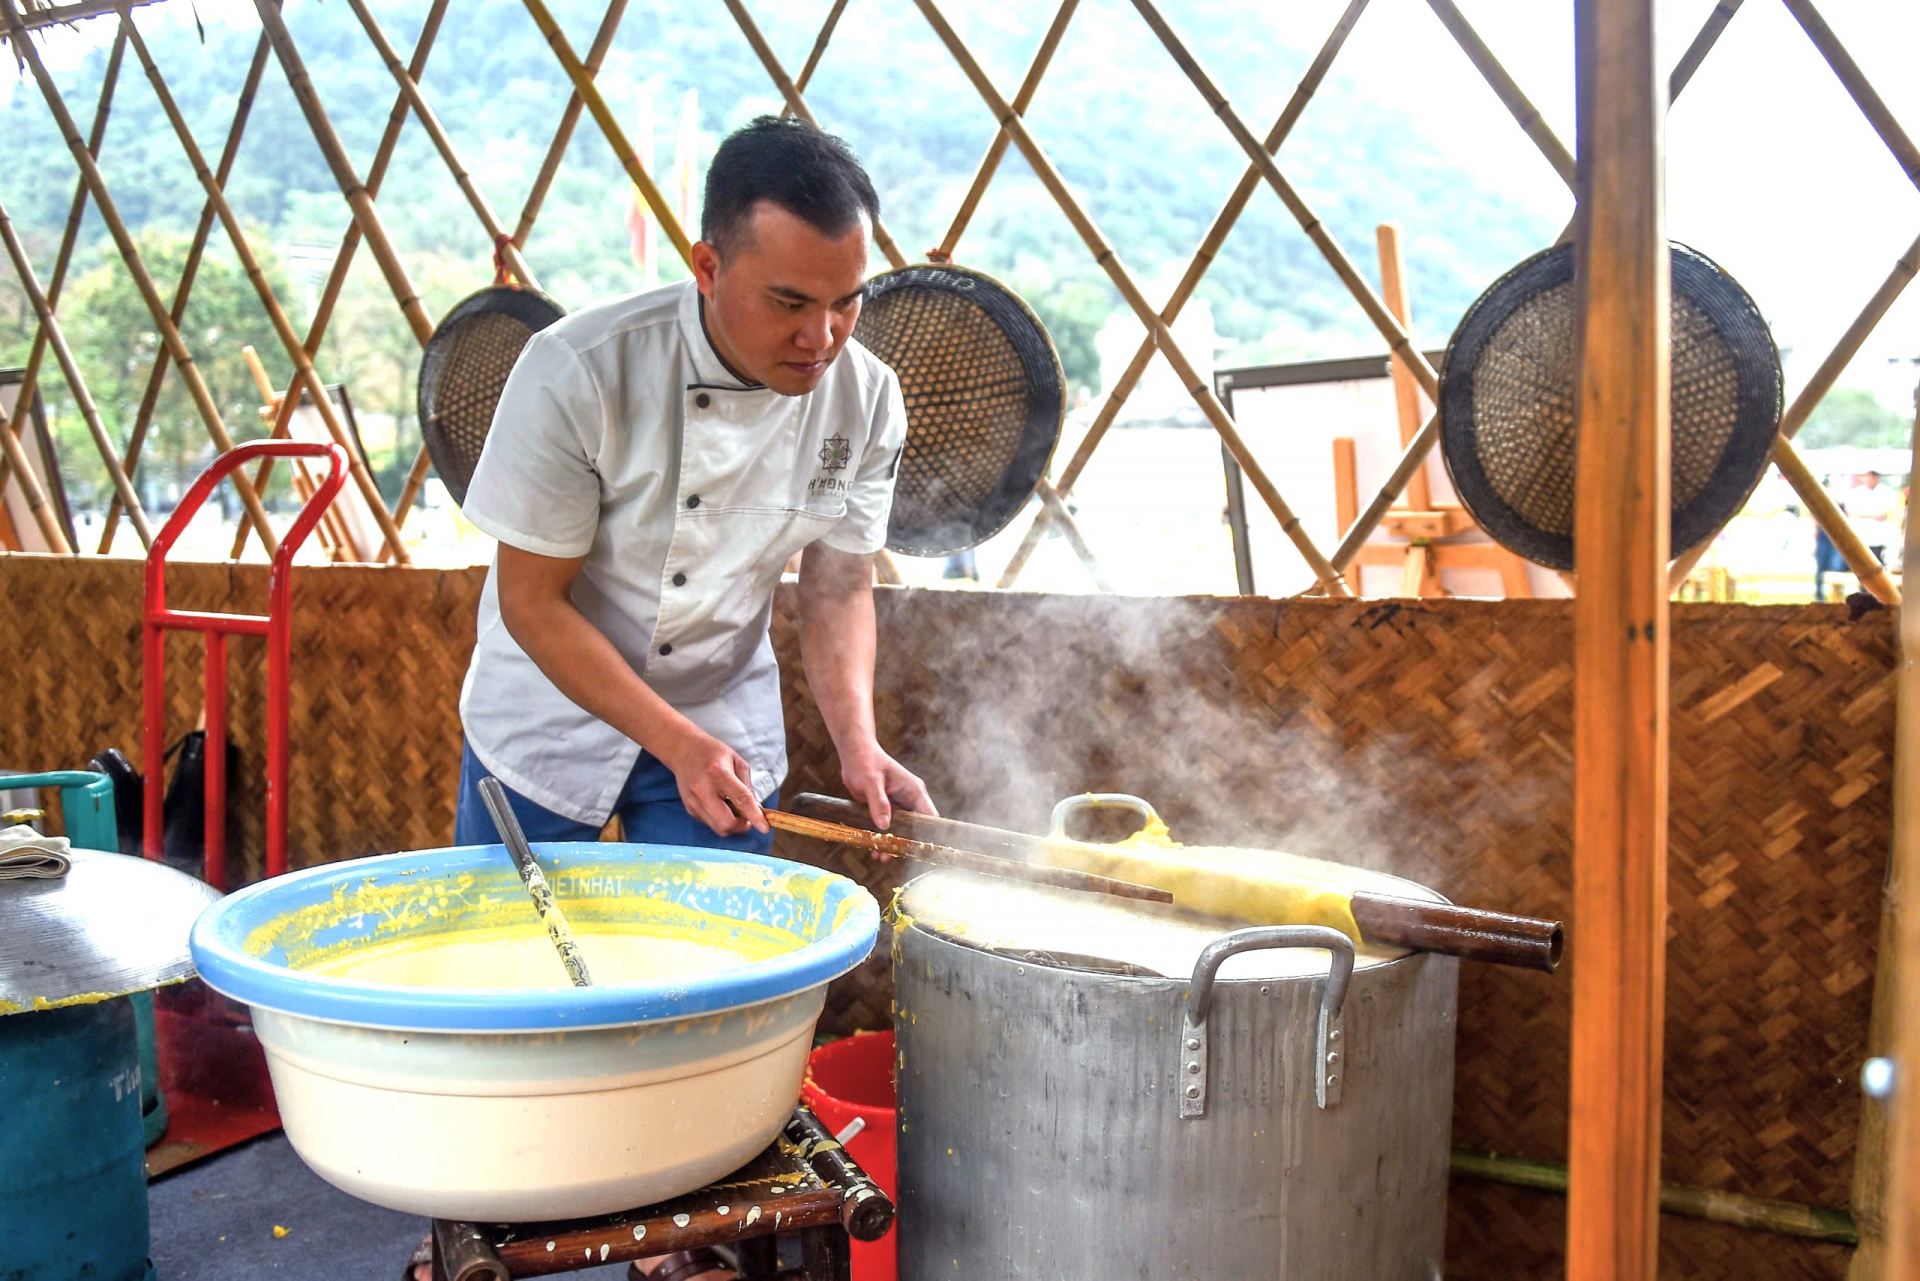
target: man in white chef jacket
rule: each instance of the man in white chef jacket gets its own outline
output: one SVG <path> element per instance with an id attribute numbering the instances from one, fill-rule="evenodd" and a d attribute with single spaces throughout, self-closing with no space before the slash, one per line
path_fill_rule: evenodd
<path id="1" fill-rule="evenodd" d="M 629 839 L 765 851 L 772 838 L 761 809 L 773 803 L 787 765 L 779 678 L 768 633 L 773 590 L 791 556 L 804 550 L 798 583 L 801 653 L 809 686 L 839 754 L 845 786 L 884 829 L 896 807 L 933 812 L 924 785 L 877 742 L 872 706 L 875 635 L 871 556 L 883 546 L 906 421 L 895 374 L 850 337 L 861 305 L 877 197 L 860 164 L 840 141 L 798 121 L 763 117 L 725 139 L 711 163 L 692 279 L 572 314 L 532 338 L 507 381 L 463 513 L 499 543 L 479 608 L 478 637 L 460 701 L 466 740 L 455 839 L 480 844 L 499 839 L 476 789 L 487 773 L 502 781 L 531 840 L 592 839 L 616 812 Z"/>

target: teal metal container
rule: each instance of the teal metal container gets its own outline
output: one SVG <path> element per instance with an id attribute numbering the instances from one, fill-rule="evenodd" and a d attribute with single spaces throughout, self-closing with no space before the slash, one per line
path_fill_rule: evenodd
<path id="1" fill-rule="evenodd" d="M 140 1055 L 133 1004 L 121 999 L 0 1018 L 0 1100 L 5 1100 L 5 1124 L 0 1126 L 0 1281 L 152 1281 L 142 1115 Z"/>
<path id="2" fill-rule="evenodd" d="M 68 770 L 26 775 L 0 775 L 0 789 L 11 790 L 50 787 L 59 789 L 68 839 L 75 847 L 112 852 L 118 848 L 113 782 L 107 774 L 89 771 Z M 131 995 L 139 1040 L 145 1146 L 152 1147 L 165 1132 L 169 1115 L 161 1088 L 152 993 L 142 992 Z M 0 1272 L 0 1281 L 13 1281 L 8 1275 Z"/>

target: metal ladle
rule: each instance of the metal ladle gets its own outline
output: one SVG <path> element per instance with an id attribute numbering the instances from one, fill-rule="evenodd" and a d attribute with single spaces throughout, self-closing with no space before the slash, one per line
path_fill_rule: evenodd
<path id="1" fill-rule="evenodd" d="M 513 858 L 522 880 L 573 984 L 582 987 L 590 986 L 591 982 L 584 959 L 508 801 L 504 787 L 490 775 L 480 780 L 478 788 L 504 844 Z"/>

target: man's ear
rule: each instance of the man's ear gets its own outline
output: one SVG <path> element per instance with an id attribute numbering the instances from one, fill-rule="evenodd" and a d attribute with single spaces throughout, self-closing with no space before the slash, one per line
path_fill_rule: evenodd
<path id="1" fill-rule="evenodd" d="M 690 266 L 701 293 L 711 300 L 714 296 L 717 274 L 721 266 L 720 254 L 716 247 L 709 242 L 702 240 L 692 244 L 690 252 Z"/>

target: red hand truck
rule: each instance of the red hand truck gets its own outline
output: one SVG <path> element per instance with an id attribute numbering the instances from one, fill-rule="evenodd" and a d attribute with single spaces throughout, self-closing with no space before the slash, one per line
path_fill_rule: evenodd
<path id="1" fill-rule="evenodd" d="M 349 458 L 341 445 L 281 440 L 252 441 L 223 454 L 190 488 L 153 542 L 146 560 L 143 622 L 144 766 L 144 854 L 159 860 L 163 846 L 165 696 L 163 638 L 167 630 L 194 630 L 206 633 L 205 880 L 216 889 L 226 890 L 226 760 L 227 698 L 226 641 L 229 634 L 264 636 L 267 642 L 266 876 L 276 876 L 287 871 L 287 785 L 290 660 L 290 574 L 293 558 L 345 482 Z M 268 614 L 261 616 L 170 610 L 165 604 L 165 560 L 169 550 L 219 482 L 239 466 L 264 458 L 326 458 L 331 471 L 300 511 L 271 560 Z"/>

